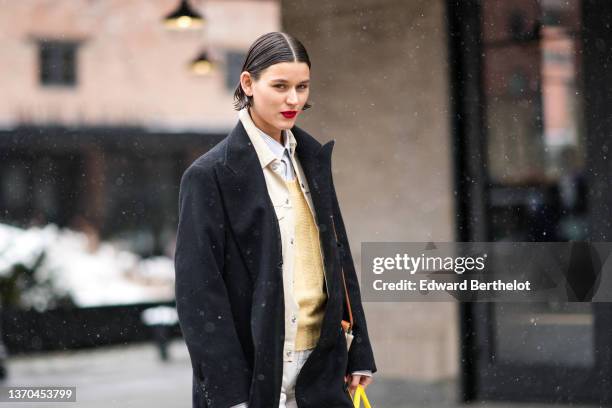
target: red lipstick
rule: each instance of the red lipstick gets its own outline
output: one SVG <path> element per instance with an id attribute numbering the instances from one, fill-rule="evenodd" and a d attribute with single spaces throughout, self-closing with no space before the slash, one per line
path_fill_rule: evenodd
<path id="1" fill-rule="evenodd" d="M 297 113 L 297 111 L 284 111 L 280 113 L 286 118 L 290 119 L 295 117 Z"/>

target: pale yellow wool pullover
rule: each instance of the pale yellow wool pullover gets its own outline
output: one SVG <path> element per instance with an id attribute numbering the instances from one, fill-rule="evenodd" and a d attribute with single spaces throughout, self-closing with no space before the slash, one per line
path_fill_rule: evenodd
<path id="1" fill-rule="evenodd" d="M 324 268 L 322 262 L 319 236 L 318 231 L 303 193 L 295 179 L 290 181 L 285 181 L 294 207 L 295 231 L 294 271 L 293 276 L 294 281 L 293 292 L 294 298 L 299 306 L 298 325 L 295 341 L 295 350 L 305 350 L 315 347 L 320 335 L 321 327 L 327 298 L 324 285 Z"/>

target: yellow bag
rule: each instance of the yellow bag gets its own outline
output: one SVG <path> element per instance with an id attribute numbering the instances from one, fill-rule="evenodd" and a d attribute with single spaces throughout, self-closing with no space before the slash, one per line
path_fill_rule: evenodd
<path id="1" fill-rule="evenodd" d="M 361 404 L 360 403 L 363 399 L 363 402 L 364 408 L 371 408 L 371 406 L 365 392 L 364 388 L 360 385 L 358 385 L 353 395 L 352 396 L 353 403 L 355 408 L 360 408 Z"/>

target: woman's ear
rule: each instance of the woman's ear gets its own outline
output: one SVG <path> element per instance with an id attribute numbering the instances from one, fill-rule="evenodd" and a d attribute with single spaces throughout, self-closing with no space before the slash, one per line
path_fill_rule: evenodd
<path id="1" fill-rule="evenodd" d="M 248 96 L 253 96 L 252 86 L 253 84 L 253 80 L 249 72 L 245 71 L 241 73 L 240 78 L 240 83 L 244 93 Z"/>

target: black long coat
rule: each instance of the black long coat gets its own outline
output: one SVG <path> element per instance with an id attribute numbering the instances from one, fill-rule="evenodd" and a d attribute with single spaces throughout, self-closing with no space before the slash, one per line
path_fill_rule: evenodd
<path id="1" fill-rule="evenodd" d="M 240 120 L 229 135 L 213 148 L 193 162 L 182 176 L 179 197 L 179 219 L 175 259 L 177 308 L 182 331 L 188 347 L 193 369 L 193 407 L 226 408 L 247 400 L 250 408 L 278 408 L 282 378 L 284 331 L 284 306 L 281 239 L 278 223 L 257 155 Z M 353 407 L 350 398 L 343 388 L 344 374 L 359 370 L 376 370 L 352 258 L 332 180 L 331 163 L 332 141 L 323 146 L 303 130 L 295 126 L 292 130 L 297 141 L 296 153 L 309 184 L 318 222 L 328 288 L 328 298 L 319 342 L 302 368 L 296 383 L 296 397 L 299 408 L 318 408 Z M 343 266 L 354 317 L 354 341 L 348 354 L 340 323 L 342 318 L 347 318 L 341 274 L 341 261 Z M 333 219 L 336 225 L 337 243 L 332 228 Z"/>

